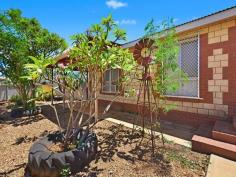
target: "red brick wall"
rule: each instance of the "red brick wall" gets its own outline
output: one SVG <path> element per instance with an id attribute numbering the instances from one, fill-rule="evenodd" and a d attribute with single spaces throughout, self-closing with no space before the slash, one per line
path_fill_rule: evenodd
<path id="1" fill-rule="evenodd" d="M 221 45 L 225 52 L 229 54 L 229 67 L 227 68 L 223 68 L 223 78 L 229 80 L 229 89 L 228 93 L 224 93 L 224 101 L 223 99 L 224 104 L 230 105 L 229 106 L 229 114 L 231 118 L 232 114 L 235 114 L 236 102 L 236 27 L 232 27 L 230 28 L 229 29 L 229 41 L 223 42 L 218 45 Z"/>
<path id="2" fill-rule="evenodd" d="M 213 73 L 212 68 L 208 68 L 208 56 L 212 55 L 212 51 L 213 51 L 212 47 L 208 44 L 208 35 L 207 33 L 205 34 L 200 35 L 199 40 L 200 40 L 199 44 L 200 44 L 200 57 L 199 61 L 200 67 L 199 80 L 200 78 L 199 86 L 200 98 L 203 98 L 201 99 L 182 98 L 175 97 L 171 98 L 168 98 L 168 100 L 179 101 L 191 102 L 204 103 L 213 103 L 212 98 L 213 100 L 212 93 L 210 92 L 208 92 L 208 80 L 211 80 L 213 76 Z"/>
<path id="3" fill-rule="evenodd" d="M 206 34 L 201 35 L 200 41 L 201 51 L 200 55 L 201 57 L 200 81 L 200 94 L 203 99 L 204 97 L 204 102 L 211 103 L 212 103 L 212 93 L 208 91 L 208 80 L 212 80 L 213 74 L 212 68 L 207 68 L 207 62 L 208 56 L 214 55 L 213 54 L 213 49 L 223 48 L 223 53 L 227 53 L 229 56 L 229 62 L 228 67 L 224 67 L 223 70 L 223 79 L 225 79 L 229 81 L 229 90 L 227 93 L 223 93 L 223 104 L 225 105 L 229 105 L 229 116 L 231 117 L 233 113 L 234 115 L 234 111 L 236 104 L 236 27 L 232 27 L 230 28 L 229 29 L 229 40 L 227 41 L 217 43 L 209 44 L 208 43 L 208 35 Z"/>
<path id="4" fill-rule="evenodd" d="M 200 97 L 203 98 L 203 102 L 208 103 L 213 103 L 213 97 L 211 92 L 208 92 L 208 80 L 211 80 L 213 76 L 213 73 L 212 68 L 208 68 L 208 56 L 212 55 L 212 50 L 209 51 L 208 46 L 209 48 L 208 41 L 208 36 L 207 34 L 203 34 L 201 35 L 200 36 Z"/>
<path id="5" fill-rule="evenodd" d="M 235 112 L 234 110 L 236 106 L 236 21 L 232 20 L 233 21 L 227 21 L 223 23 L 210 26 L 200 30 L 200 36 L 199 40 L 200 44 L 200 93 L 200 99 L 179 98 L 175 97 L 168 98 L 168 100 L 178 102 L 178 109 L 171 111 L 163 117 L 170 120 L 177 121 L 194 125 L 197 125 L 203 122 L 211 122 L 216 120 L 220 118 L 225 120 L 229 120 Z M 220 90 L 221 93 L 223 93 L 223 103 L 217 105 L 214 101 L 214 96 L 215 92 L 209 91 L 209 81 L 214 79 L 213 75 L 215 68 L 209 67 L 209 56 L 215 57 L 213 52 L 217 49 L 222 49 L 222 54 L 228 54 L 228 66 L 224 67 L 220 66 L 223 70 L 223 77 L 221 80 L 228 80 L 228 92 L 226 91 L 224 92 Z M 118 111 L 137 112 L 137 107 L 135 99 L 131 100 L 127 98 L 119 98 L 119 100 L 113 104 L 112 108 Z M 112 99 L 103 94 L 100 101 L 100 106 L 103 107 L 108 102 L 104 100 Z M 226 114 L 222 116 L 222 111 L 224 112 L 226 109 Z"/>
<path id="6" fill-rule="evenodd" d="M 178 111 L 172 110 L 166 114 L 162 114 L 161 117 L 161 119 L 163 119 L 174 122 L 182 124 L 189 125 L 194 127 L 198 127 L 201 123 L 208 123 L 215 122 L 216 118 L 212 116 L 208 116 L 201 114 L 197 114 L 188 112 Z M 124 112 L 133 113 L 138 113 L 138 107 L 136 104 L 122 103 L 118 102 L 114 102 L 112 105 L 111 110 L 114 111 Z M 99 100 L 99 104 L 100 112 L 103 112 L 103 110 L 110 102 L 107 100 Z"/>

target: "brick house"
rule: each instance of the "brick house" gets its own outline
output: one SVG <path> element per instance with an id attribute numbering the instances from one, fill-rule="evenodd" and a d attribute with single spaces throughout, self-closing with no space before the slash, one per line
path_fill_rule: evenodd
<path id="1" fill-rule="evenodd" d="M 236 57 L 236 6 L 189 22 L 177 26 L 176 29 L 180 43 L 180 54 L 179 61 L 181 64 L 181 69 L 187 73 L 189 77 L 189 82 L 181 86 L 181 88 L 175 93 L 168 96 L 168 103 L 174 103 L 177 105 L 176 110 L 178 112 L 184 117 L 191 119 L 198 117 L 198 119 L 202 118 L 202 121 L 210 121 L 214 119 L 230 120 L 234 114 L 236 103 L 236 93 L 234 93 L 236 86 L 236 60 L 234 61 Z M 115 94 L 117 90 L 112 84 L 112 80 L 118 79 L 119 75 L 119 70 L 108 70 L 106 74 L 107 79 L 105 85 L 102 89 L 100 96 L 100 100 L 109 100 L 112 98 L 111 94 Z M 130 108 L 129 104 L 135 104 L 135 98 L 126 97 L 121 97 L 116 101 L 121 104 L 127 104 L 126 109 Z M 134 46 L 139 40 L 137 40 L 121 45 L 125 48 L 129 48 L 132 52 Z M 132 83 L 134 88 L 138 86 L 136 83 Z"/>
<path id="2" fill-rule="evenodd" d="M 169 121 L 190 125 L 199 128 L 192 139 L 192 148 L 198 151 L 208 153 L 214 153 L 236 160 L 236 117 L 236 89 L 236 6 L 229 8 L 191 21 L 180 25 L 176 26 L 177 33 L 180 44 L 180 52 L 179 61 L 181 69 L 185 71 L 189 77 L 189 82 L 181 86 L 177 92 L 169 94 L 166 104 L 176 104 L 175 110 L 170 111 L 164 118 Z M 114 98 L 114 94 L 120 91 L 113 81 L 119 79 L 119 70 L 107 70 L 104 75 L 101 84 L 101 91 L 99 97 L 99 106 L 102 107 Z M 127 97 L 123 94 L 117 98 L 112 107 L 113 110 L 125 112 L 137 112 L 137 96 Z M 139 39 L 123 44 L 122 47 L 127 48 L 132 52 L 136 43 L 138 43 Z M 138 90 L 139 83 L 133 82 L 126 88 L 134 88 Z M 68 57 L 64 53 L 61 58 Z"/>
<path id="3" fill-rule="evenodd" d="M 176 29 L 180 44 L 180 54 L 179 61 L 181 69 L 185 71 L 189 77 L 189 82 L 182 85 L 178 91 L 169 95 L 166 104 L 176 104 L 175 110 L 168 113 L 165 117 L 167 120 L 199 127 L 198 133 L 192 137 L 192 141 L 193 149 L 203 152 L 212 153 L 216 153 L 227 157 L 236 160 L 236 133 L 233 129 L 233 118 L 236 113 L 236 24 L 236 7 L 232 7 L 227 9 L 211 14 L 189 22 L 176 26 Z M 120 90 L 114 85 L 112 85 L 112 81 L 118 79 L 119 75 L 119 70 L 108 70 L 105 74 L 102 89 L 100 95 L 100 106 L 104 105 L 114 97 L 113 94 Z M 112 108 L 115 110 L 127 112 L 137 112 L 137 97 L 130 97 L 120 96 L 116 101 Z M 127 48 L 132 52 L 135 45 L 140 39 L 123 44 L 122 47 Z M 132 82 L 129 87 L 138 89 L 139 83 Z M 220 150 L 225 148 L 227 150 Z M 235 129 L 236 130 L 236 122 Z"/>

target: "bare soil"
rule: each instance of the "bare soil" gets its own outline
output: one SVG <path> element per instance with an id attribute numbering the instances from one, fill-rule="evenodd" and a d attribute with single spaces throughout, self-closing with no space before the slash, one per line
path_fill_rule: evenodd
<path id="1" fill-rule="evenodd" d="M 0 176 L 11 176 L 20 177 L 24 175 L 24 170 L 27 162 L 28 156 L 28 152 L 30 148 L 34 141 L 41 137 L 45 136 L 49 133 L 58 130 L 56 125 L 40 115 L 32 117 L 11 118 L 7 112 L 3 113 L 3 107 L 1 112 L 0 110 Z M 1 111 L 1 106 L 0 109 Z"/>
<path id="2" fill-rule="evenodd" d="M 166 142 L 164 147 L 161 142 L 160 139 L 156 138 L 156 145 L 154 157 L 152 156 L 151 149 L 151 143 L 150 138 L 146 135 L 143 139 L 139 131 L 132 132 L 132 130 L 117 124 L 112 123 L 108 121 L 104 120 L 97 123 L 97 124 L 92 130 L 97 133 L 99 144 L 99 150 L 96 158 L 84 171 L 77 174 L 76 176 L 85 177 L 91 176 L 108 177 L 128 176 L 133 177 L 153 177 L 151 176 L 160 177 L 195 177 L 204 176 L 207 168 L 209 156 L 194 152 L 189 149 L 171 142 Z M 58 130 L 56 125 L 42 116 L 17 118 L 16 119 L 10 118 L 9 114 L 5 112 L 4 108 L 0 106 L 0 176 L 14 176 L 19 177 L 23 176 L 25 167 L 27 162 L 28 152 L 29 149 L 35 140 L 51 132 Z"/>
<path id="3" fill-rule="evenodd" d="M 163 146 L 160 139 L 157 137 L 155 141 L 156 146 L 154 156 L 152 156 L 152 149 L 150 137 L 151 136 L 145 135 L 143 139 L 139 131 L 132 132 L 132 130 L 121 125 L 115 124 L 105 120 L 103 120 L 95 126 L 94 130 L 98 136 L 99 142 L 99 152 L 96 160 L 93 161 L 84 173 L 79 173 L 78 176 L 96 176 L 103 177 L 107 176 L 122 177 L 124 176 L 135 177 L 194 177 L 205 176 L 208 164 L 209 156 L 192 151 L 188 148 L 166 141 L 165 145 Z"/>

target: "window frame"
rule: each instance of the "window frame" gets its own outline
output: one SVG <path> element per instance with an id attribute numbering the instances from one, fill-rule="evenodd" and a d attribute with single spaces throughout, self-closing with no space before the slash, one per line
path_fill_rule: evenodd
<path id="1" fill-rule="evenodd" d="M 101 93 L 106 94 L 114 95 L 117 94 L 121 93 L 121 91 L 120 86 L 116 86 L 116 91 L 111 91 L 111 90 L 112 83 L 112 79 L 111 81 L 112 77 L 112 70 L 117 70 L 118 72 L 118 76 L 117 80 L 119 84 L 119 82 L 121 71 L 121 70 L 117 68 L 118 69 L 114 69 L 110 68 L 108 69 L 103 73 L 102 77 L 102 81 L 101 86 L 102 84 Z M 105 76 L 105 74 L 108 70 L 110 71 L 109 74 L 109 81 L 105 81 L 104 74 Z M 109 82 L 109 87 L 110 87 L 109 89 L 110 91 L 108 91 L 104 90 L 104 88 L 105 82 Z"/>
<path id="2" fill-rule="evenodd" d="M 197 76 L 198 81 L 197 83 L 198 85 L 197 96 L 193 96 L 177 95 L 173 95 L 167 94 L 166 97 L 173 98 L 180 98 L 195 99 L 201 99 L 200 94 L 200 35 L 198 34 L 195 36 L 194 36 L 187 38 L 183 39 L 180 41 L 179 42 L 180 44 L 185 42 L 185 41 L 189 40 L 193 39 L 192 40 L 196 39 L 197 40 L 198 50 L 197 52 L 198 56 L 198 78 Z M 180 61 L 178 61 L 181 66 L 181 64 L 182 58 L 180 57 L 182 56 L 178 57 L 180 58 Z M 180 55 L 181 55 L 181 46 L 180 48 Z M 191 80 L 191 77 L 189 77 L 189 80 Z M 182 68 L 181 69 L 182 71 Z"/>

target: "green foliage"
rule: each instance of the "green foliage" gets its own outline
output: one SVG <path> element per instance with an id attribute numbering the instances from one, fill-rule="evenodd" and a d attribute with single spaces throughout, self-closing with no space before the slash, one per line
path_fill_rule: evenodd
<path id="1" fill-rule="evenodd" d="M 122 76 L 119 82 L 120 85 L 123 82 L 128 80 L 127 74 L 131 72 L 134 68 L 135 64 L 132 53 L 127 49 L 122 48 L 117 42 L 126 39 L 126 34 L 124 30 L 118 28 L 114 21 L 111 15 L 106 18 L 103 18 L 100 24 L 94 24 L 88 29 L 87 33 L 77 34 L 72 36 L 73 42 L 75 46 L 70 50 L 70 54 L 69 63 L 65 68 L 57 67 L 53 70 L 60 75 L 60 79 L 65 81 L 64 85 L 68 91 L 74 91 L 79 88 L 87 82 L 86 78 L 88 74 L 90 75 L 89 79 L 90 79 L 89 83 L 93 83 L 90 86 L 90 92 L 94 92 L 94 88 L 98 89 L 98 84 L 100 84 L 101 78 L 104 72 L 109 68 L 117 69 L 115 68 L 122 69 Z M 41 77 L 44 77 L 47 70 L 47 66 L 55 64 L 55 59 L 47 58 L 42 55 L 35 57 L 30 57 L 30 61 L 33 63 L 28 63 L 24 65 L 27 74 L 21 78 L 34 81 Z M 76 68 L 79 72 L 75 73 Z"/>
<path id="2" fill-rule="evenodd" d="M 22 97 L 18 95 L 14 95 L 10 97 L 12 98 L 9 99 L 9 101 L 14 103 L 16 107 L 23 106 L 23 104 Z"/>
<path id="3" fill-rule="evenodd" d="M 179 162 L 182 167 L 195 170 L 196 169 L 202 169 L 202 163 L 203 163 L 202 161 L 198 161 L 190 159 L 184 154 L 176 150 L 170 150 L 172 151 L 167 151 L 166 154 L 165 154 L 168 161 L 174 161 Z"/>
<path id="4" fill-rule="evenodd" d="M 75 71 L 74 72 L 73 67 L 68 66 L 70 67 L 63 69 L 63 74 L 60 77 L 60 79 L 65 80 L 67 89 L 72 90 L 70 91 L 75 91 L 77 90 L 85 84 L 86 80 L 86 73 L 82 73 L 79 71 Z M 62 72 L 62 70 L 59 68 L 55 69 L 59 72 Z"/>
<path id="5" fill-rule="evenodd" d="M 121 69 L 123 73 L 130 72 L 133 68 L 135 63 L 132 55 L 128 49 L 121 48 L 117 42 L 121 40 L 126 40 L 126 35 L 125 31 L 118 28 L 110 14 L 107 18 L 103 18 L 100 24 L 93 25 L 89 28 L 87 33 L 74 35 L 72 38 L 76 46 L 71 50 L 70 54 L 72 58 L 78 58 L 78 61 L 74 65 L 79 68 L 81 72 L 85 71 L 94 72 L 99 72 L 101 74 L 110 67 L 114 69 L 116 68 Z"/>
<path id="6" fill-rule="evenodd" d="M 61 177 L 67 177 L 72 174 L 71 173 L 71 172 L 69 167 L 66 167 L 62 169 L 60 173 Z"/>
<path id="7" fill-rule="evenodd" d="M 66 66 L 55 65 L 54 71 L 57 74 L 53 81 L 63 88 L 63 94 L 69 95 L 70 113 L 65 138 L 65 146 L 71 145 L 67 141 L 72 128 L 80 125 L 74 125 L 75 121 L 81 118 L 82 121 L 83 116 L 80 115 L 80 110 L 76 116 L 73 112 L 75 104 L 75 95 L 80 96 L 76 98 L 83 101 L 79 101 L 81 113 L 82 115 L 84 110 L 89 109 L 90 114 L 88 119 L 97 118 L 98 99 L 97 94 L 99 90 L 99 84 L 101 84 L 101 80 L 104 73 L 109 67 L 115 69 L 117 68 L 122 70 L 122 79 L 118 82 L 120 83 L 128 80 L 127 74 L 133 70 L 135 63 L 132 53 L 127 49 L 122 48 L 117 42 L 126 39 L 126 34 L 124 30 L 119 29 L 110 15 L 106 18 L 103 18 L 100 24 L 95 24 L 90 27 L 86 33 L 77 34 L 72 37 L 74 46 L 70 51 Z M 55 64 L 55 59 L 53 60 L 41 54 L 39 57 L 30 57 L 32 62 L 24 65 L 28 74 L 22 78 L 36 82 L 40 77 L 44 77 L 45 80 L 49 79 L 51 82 L 50 78 L 45 78 L 45 73 L 48 71 L 47 66 Z M 89 93 L 88 97 L 84 98 L 85 91 Z M 90 122 L 92 121 L 86 120 Z"/>
<path id="8" fill-rule="evenodd" d="M 44 58 L 43 55 L 42 55 L 37 58 L 32 56 L 27 57 L 30 59 L 29 63 L 24 64 L 24 72 L 25 70 L 27 74 L 23 76 L 21 76 L 22 79 L 26 79 L 29 80 L 34 81 L 38 79 L 44 74 L 47 76 L 49 76 L 49 74 L 47 74 L 49 65 L 53 65 L 52 66 L 56 63 L 56 60 L 52 58 Z"/>
<path id="9" fill-rule="evenodd" d="M 37 87 L 37 88 L 35 92 L 37 92 L 35 94 L 36 100 L 41 101 L 46 101 L 44 100 L 48 101 L 51 100 L 52 96 L 52 93 L 51 92 L 47 92 L 43 90 L 42 86 L 41 86 Z"/>
<path id="10" fill-rule="evenodd" d="M 106 17 L 108 18 L 103 18 L 100 24 L 92 25 L 87 32 L 88 33 L 77 34 L 72 37 L 74 46 L 70 51 L 66 66 L 63 66 L 56 63 L 56 59 L 52 59 L 43 55 L 35 56 L 29 58 L 31 62 L 25 64 L 24 67 L 27 74 L 21 77 L 27 80 L 35 83 L 38 82 L 41 76 L 45 80 L 52 81 L 50 77 L 46 77 L 48 70 L 48 66 L 55 66 L 54 71 L 57 76 L 53 78 L 53 82 L 58 84 L 62 88 L 61 92 L 64 96 L 69 94 L 69 104 L 70 112 L 69 119 L 66 130 L 64 143 L 65 147 L 72 146 L 69 141 L 69 137 L 72 132 L 72 128 L 76 129 L 79 125 L 74 123 L 83 119 L 83 110 L 89 109 L 89 118 L 85 121 L 90 122 L 93 117 L 97 118 L 96 110 L 98 102 L 98 98 L 96 94 L 98 93 L 99 85 L 104 72 L 109 68 L 117 68 L 122 70 L 123 79 L 118 82 L 127 81 L 126 74 L 134 69 L 135 62 L 132 55 L 129 50 L 121 47 L 116 43 L 120 40 L 124 40 L 126 32 L 118 28 L 111 16 Z M 80 107 L 77 115 L 74 114 L 76 104 L 76 100 L 78 98 Z M 89 93 L 89 96 L 84 99 L 85 91 Z M 58 116 L 57 117 L 58 124 L 60 127 L 60 122 Z M 67 174 L 68 171 L 64 169 L 63 174 Z"/>
<path id="11" fill-rule="evenodd" d="M 159 100 L 165 100 L 167 94 L 175 92 L 180 86 L 180 81 L 186 81 L 187 77 L 185 73 L 181 70 L 178 64 L 179 49 L 179 45 L 175 29 L 173 24 L 173 20 L 168 21 L 164 21 L 161 25 L 157 26 L 155 25 L 152 19 L 147 25 L 145 29 L 146 35 L 145 37 L 149 37 L 155 40 L 155 44 L 156 48 L 153 53 L 154 58 L 154 62 L 157 66 L 157 69 L 155 71 L 154 91 L 159 95 Z M 173 109 L 174 105 L 166 106 L 164 102 L 160 101 L 159 104 L 164 106 L 162 108 L 164 112 L 168 112 L 169 110 Z"/>
<path id="12" fill-rule="evenodd" d="M 28 98 L 29 100 L 32 96 L 34 84 L 29 80 L 23 76 L 27 75 L 27 70 L 24 70 L 25 64 L 33 63 L 31 59 L 27 56 L 42 57 L 43 58 L 52 57 L 58 54 L 66 48 L 66 44 L 64 40 L 54 33 L 50 33 L 47 29 L 42 28 L 39 22 L 34 18 L 27 18 L 23 17 L 20 10 L 11 9 L 9 10 L 0 12 L 0 71 L 3 75 L 9 79 L 16 88 L 20 95 L 21 95 L 24 102 L 24 106 L 26 106 Z"/>
<path id="13" fill-rule="evenodd" d="M 124 94 L 125 97 L 132 97 L 136 96 L 136 89 L 132 88 L 127 90 L 126 90 Z"/>

